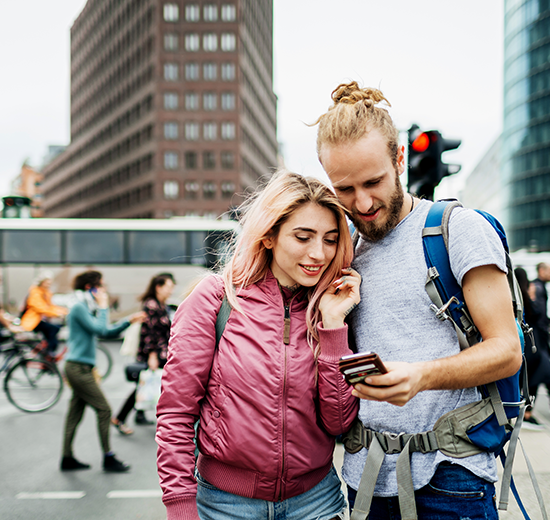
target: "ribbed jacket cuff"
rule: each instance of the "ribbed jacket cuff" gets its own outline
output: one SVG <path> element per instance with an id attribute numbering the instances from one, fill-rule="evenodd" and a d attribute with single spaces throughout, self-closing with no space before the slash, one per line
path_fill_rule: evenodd
<path id="1" fill-rule="evenodd" d="M 332 329 L 325 329 L 322 327 L 322 323 L 318 323 L 317 327 L 319 334 L 321 348 L 319 358 L 327 362 L 337 362 L 341 357 L 352 353 L 348 346 L 348 327 L 345 323 L 343 327 Z"/>
<path id="2" fill-rule="evenodd" d="M 196 504 L 196 496 L 172 500 L 165 502 L 165 504 L 167 511 L 167 520 L 200 520 Z"/>

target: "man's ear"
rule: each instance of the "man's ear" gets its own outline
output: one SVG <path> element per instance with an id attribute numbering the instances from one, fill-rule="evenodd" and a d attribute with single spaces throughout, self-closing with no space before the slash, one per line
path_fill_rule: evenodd
<path id="1" fill-rule="evenodd" d="M 397 159 L 397 171 L 398 175 L 400 175 L 404 172 L 405 166 L 405 157 L 404 153 L 405 153 L 404 147 L 403 145 L 398 148 Z"/>

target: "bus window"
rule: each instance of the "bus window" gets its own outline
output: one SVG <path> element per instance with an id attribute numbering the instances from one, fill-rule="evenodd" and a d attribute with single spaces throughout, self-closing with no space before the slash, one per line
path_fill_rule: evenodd
<path id="1" fill-rule="evenodd" d="M 188 263 L 185 240 L 186 240 L 186 232 L 182 231 L 130 231 L 128 243 L 129 247 L 129 263 L 157 264 L 170 263 L 184 264 Z"/>
<path id="2" fill-rule="evenodd" d="M 189 239 L 190 243 L 189 246 L 190 256 L 189 263 L 196 265 L 205 265 L 205 255 L 207 250 L 206 243 L 206 232 L 202 231 L 190 231 L 189 234 Z"/>
<path id="3" fill-rule="evenodd" d="M 2 234 L 2 261 L 5 263 L 61 263 L 61 231 L 35 230 L 4 230 Z"/>
<path id="4" fill-rule="evenodd" d="M 123 263 L 123 231 L 76 231 L 68 230 L 66 233 L 66 262 L 78 264 Z"/>

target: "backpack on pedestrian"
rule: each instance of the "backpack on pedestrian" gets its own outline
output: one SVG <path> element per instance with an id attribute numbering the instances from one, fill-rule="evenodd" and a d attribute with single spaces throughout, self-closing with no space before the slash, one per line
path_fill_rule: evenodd
<path id="1" fill-rule="evenodd" d="M 351 520 L 364 520 L 368 514 L 380 468 L 386 453 L 400 453 L 396 466 L 400 509 L 403 519 L 417 519 L 409 455 L 416 450 L 425 453 L 438 450 L 450 457 L 463 458 L 488 450 L 501 458 L 504 468 L 498 509 L 507 510 L 510 488 L 525 518 L 529 520 L 512 479 L 512 467 L 526 406 L 530 404 L 525 367 L 513 376 L 479 387 L 482 399 L 447 413 L 438 419 L 432 431 L 415 434 L 376 432 L 367 428 L 359 420 L 343 439 L 346 450 L 351 453 L 356 453 L 364 447 L 369 450 L 365 467 L 361 479 Z M 448 251 L 449 221 L 452 211 L 461 205 L 457 200 L 442 200 L 433 204 L 428 214 L 422 236 L 425 257 L 428 268 L 426 290 L 432 302 L 431 307 L 438 319 L 451 322 L 456 330 L 461 350 L 482 341 L 482 339 L 468 311 L 462 291 L 451 270 Z M 522 296 L 513 269 L 505 232 L 498 220 L 486 212 L 478 211 L 494 228 L 502 242 L 506 257 L 507 275 L 519 337 L 523 351 L 525 334 L 530 334 L 532 340 L 532 330 L 524 321 Z M 548 520 L 542 496 L 530 462 L 524 452 L 530 475 L 544 520 Z"/>

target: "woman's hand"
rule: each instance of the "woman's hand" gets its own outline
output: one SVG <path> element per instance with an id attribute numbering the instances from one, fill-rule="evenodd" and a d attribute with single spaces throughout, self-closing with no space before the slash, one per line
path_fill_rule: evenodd
<path id="1" fill-rule="evenodd" d="M 361 276 L 354 270 L 350 268 L 342 269 L 342 276 L 331 284 L 320 299 L 319 308 L 322 316 L 323 328 L 328 329 L 343 327 L 345 317 L 360 303 L 360 294 L 359 290 L 361 282 Z"/>
<path id="2" fill-rule="evenodd" d="M 159 362 L 157 352 L 150 352 L 147 363 L 148 363 L 148 368 L 152 371 L 156 371 L 159 367 Z"/>
<path id="3" fill-rule="evenodd" d="M 141 311 L 140 311 L 129 316 L 128 319 L 131 324 L 138 322 L 140 323 L 144 322 L 147 316 L 145 312 Z"/>
<path id="4" fill-rule="evenodd" d="M 109 301 L 108 294 L 104 287 L 100 286 L 101 287 L 94 288 L 93 296 L 95 299 L 100 309 L 107 309 L 109 306 Z"/>

